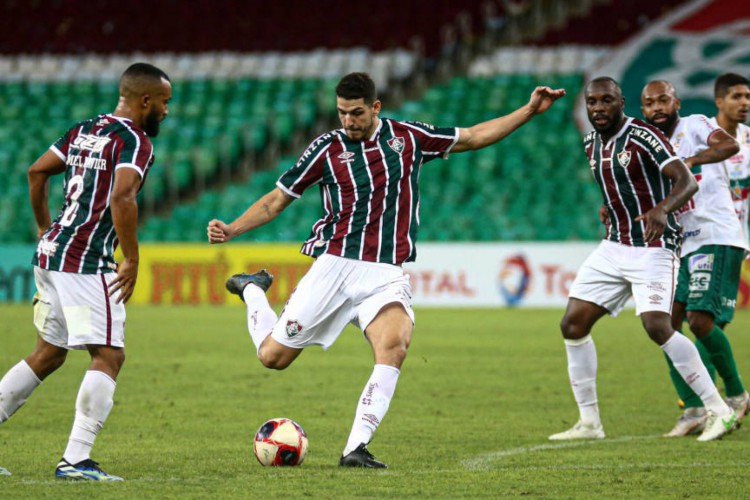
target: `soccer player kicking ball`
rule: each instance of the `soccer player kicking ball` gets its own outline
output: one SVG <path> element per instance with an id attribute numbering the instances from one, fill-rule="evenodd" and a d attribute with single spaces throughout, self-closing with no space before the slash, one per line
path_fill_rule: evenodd
<path id="1" fill-rule="evenodd" d="M 655 127 L 623 114 L 624 100 L 619 84 L 609 77 L 599 77 L 589 82 L 584 90 L 588 118 L 594 129 L 583 142 L 592 172 L 602 191 L 607 222 L 607 237 L 582 265 L 570 289 L 568 305 L 561 324 L 566 349 L 570 382 L 581 417 L 572 429 L 549 436 L 550 440 L 599 439 L 606 437 L 600 418 L 596 390 L 597 356 L 590 329 L 605 314 L 617 315 L 632 295 L 644 328 L 651 339 L 659 345 L 672 362 L 680 375 L 703 402 L 710 416 L 698 441 L 710 441 L 719 438 L 734 429 L 736 414 L 722 399 L 701 360 L 695 345 L 682 335 L 675 335 L 670 316 L 675 290 L 680 235 L 674 212 L 685 204 L 698 189 L 698 184 L 685 165 L 673 152 L 671 145 Z"/>
<path id="2" fill-rule="evenodd" d="M 714 367 L 726 385 L 727 402 L 737 413 L 738 424 L 746 413 L 749 399 L 737 368 L 731 345 L 723 330 L 733 317 L 743 261 L 748 248 L 742 224 L 736 212 L 730 189 L 729 159 L 740 151 L 739 143 L 714 121 L 703 115 L 679 116 L 680 102 L 672 83 L 662 80 L 649 82 L 641 92 L 641 110 L 647 121 L 662 131 L 698 180 L 700 189 L 687 205 L 677 211 L 683 234 L 680 269 L 672 315 L 672 326 L 679 331 L 685 318 L 696 337 L 696 345 L 710 373 Z M 667 357 L 673 383 L 686 408 L 675 426 L 665 437 L 684 436 L 702 431 L 709 416 L 701 400 L 682 379 Z M 729 89 L 737 84 L 748 92 L 746 78 L 721 75 L 716 82 L 716 99 L 723 100 Z"/>
<path id="3" fill-rule="evenodd" d="M 439 128 L 422 123 L 398 121 L 380 117 L 381 103 L 377 98 L 374 83 L 366 73 L 352 73 L 342 78 L 336 88 L 337 110 L 343 128 L 325 133 L 313 141 L 295 164 L 279 178 L 275 189 L 263 196 L 231 224 L 212 219 L 207 229 L 209 243 L 223 243 L 271 221 L 311 186 L 319 185 L 325 215 L 313 225 L 311 236 L 304 244 L 301 252 L 316 259 L 289 299 L 279 319 L 271 308 L 264 293 L 272 283 L 272 276 L 264 272 L 231 276 L 226 287 L 244 300 L 247 306 L 248 328 L 261 362 L 270 369 L 287 368 L 308 345 L 320 345 L 325 349 L 331 346 L 349 322 L 361 328 L 373 351 L 375 367 L 359 398 L 351 431 L 338 465 L 352 467 L 386 468 L 366 448 L 389 408 L 412 335 L 414 322 L 410 283 L 400 264 L 414 260 L 419 216 L 419 171 L 424 163 L 458 152 L 479 149 L 494 144 L 549 107 L 566 92 L 538 86 L 532 93 L 529 102 L 510 114 L 466 128 Z"/>
<path id="4" fill-rule="evenodd" d="M 168 102 L 173 94 L 167 74 L 150 64 L 136 63 L 127 68 L 119 82 L 119 101 L 114 112 L 76 123 L 29 168 L 30 197 L 39 232 L 39 241 L 33 261 L 37 292 L 34 298 L 34 324 L 38 331 L 37 345 L 33 352 L 10 369 L 0 381 L 0 423 L 6 421 L 26 400 L 38 385 L 65 362 L 69 349 L 87 349 L 92 360 L 80 386 L 75 406 L 75 417 L 68 444 L 55 472 L 57 479 L 119 481 L 123 479 L 105 472 L 89 457 L 94 441 L 112 409 L 117 377 L 124 361 L 125 304 L 133 292 L 138 274 L 137 207 L 136 197 L 153 162 L 153 147 L 149 138 L 158 135 L 160 122 L 168 115 Z M 51 222 L 48 207 L 49 177 L 64 172 L 65 203 L 56 219 Z M 119 240 L 124 257 L 118 266 L 113 257 Z"/>

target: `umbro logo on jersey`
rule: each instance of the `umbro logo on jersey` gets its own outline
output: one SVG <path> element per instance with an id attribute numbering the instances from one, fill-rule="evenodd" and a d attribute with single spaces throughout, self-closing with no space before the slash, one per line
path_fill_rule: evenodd
<path id="1" fill-rule="evenodd" d="M 80 134 L 71 142 L 71 147 L 77 148 L 83 150 L 88 150 L 97 153 L 101 152 L 107 144 L 111 141 L 110 137 L 87 134 Z"/>
<path id="2" fill-rule="evenodd" d="M 595 169 L 596 165 L 596 160 L 593 159 L 589 160 L 589 161 L 591 169 Z"/>
<path id="3" fill-rule="evenodd" d="M 631 158 L 631 152 L 629 151 L 621 151 L 621 152 L 617 154 L 617 157 L 618 161 L 623 168 L 627 167 L 629 165 Z"/>
<path id="4" fill-rule="evenodd" d="M 338 158 L 344 163 L 346 163 L 354 161 L 354 157 L 356 153 L 348 151 L 338 155 Z"/>
<path id="5" fill-rule="evenodd" d="M 393 137 L 386 142 L 392 150 L 399 154 L 402 152 L 405 146 L 405 140 L 401 137 Z"/>

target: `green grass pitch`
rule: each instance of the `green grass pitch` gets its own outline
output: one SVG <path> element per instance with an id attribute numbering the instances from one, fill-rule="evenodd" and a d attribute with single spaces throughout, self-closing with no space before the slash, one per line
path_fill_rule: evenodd
<path id="1" fill-rule="evenodd" d="M 743 428 L 717 442 L 697 443 L 694 438 L 662 439 L 679 414 L 661 350 L 647 338 L 632 310 L 601 321 L 594 332 L 599 358 L 599 399 L 607 439 L 597 442 L 552 443 L 546 437 L 575 423 L 578 413 L 568 384 L 565 354 L 558 328 L 561 310 L 505 309 L 419 309 L 415 334 L 393 402 L 369 449 L 391 468 L 379 471 L 341 469 L 336 465 L 350 428 L 357 399 L 371 371 L 372 352 L 357 330 L 349 327 L 328 352 L 311 347 L 289 369 L 279 372 L 267 370 L 255 359 L 241 304 L 223 307 L 132 307 L 128 308 L 127 361 L 118 381 L 114 408 L 91 456 L 110 472 L 127 478 L 123 484 L 64 483 L 53 479 L 54 467 L 64 450 L 73 416 L 76 391 L 89 357 L 83 352 L 72 352 L 66 365 L 47 380 L 13 418 L 0 427 L 0 464 L 13 472 L 12 477 L 0 477 L 0 498 L 382 498 L 499 498 L 521 496 L 545 498 L 739 498 L 748 496 L 750 430 Z M 252 437 L 263 420 L 280 416 L 292 417 L 304 427 L 310 438 L 310 452 L 303 466 L 295 468 L 262 468 L 252 454 Z M 0 307 L 0 374 L 29 352 L 35 341 L 29 305 Z M 750 351 L 750 311 L 740 311 L 728 330 L 740 368 L 747 374 Z"/>

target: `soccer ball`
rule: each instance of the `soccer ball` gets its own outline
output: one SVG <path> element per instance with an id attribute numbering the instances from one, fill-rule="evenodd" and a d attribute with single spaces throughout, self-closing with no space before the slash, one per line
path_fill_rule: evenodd
<path id="1" fill-rule="evenodd" d="M 308 449 L 308 439 L 306 433 L 299 424 L 289 418 L 274 418 L 264 423 L 258 430 L 254 439 L 254 453 L 259 462 L 264 466 L 295 466 L 301 464 L 306 456 Z"/>

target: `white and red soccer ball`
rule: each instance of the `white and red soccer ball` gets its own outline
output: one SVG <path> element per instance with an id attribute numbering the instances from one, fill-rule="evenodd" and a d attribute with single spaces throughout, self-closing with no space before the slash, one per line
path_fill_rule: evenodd
<path id="1" fill-rule="evenodd" d="M 302 463 L 308 451 L 308 438 L 301 426 L 289 418 L 274 418 L 264 423 L 258 430 L 254 439 L 254 453 L 259 462 L 265 466 L 295 466 Z"/>

